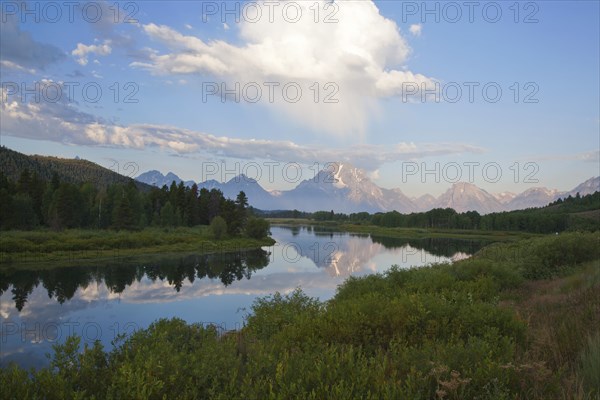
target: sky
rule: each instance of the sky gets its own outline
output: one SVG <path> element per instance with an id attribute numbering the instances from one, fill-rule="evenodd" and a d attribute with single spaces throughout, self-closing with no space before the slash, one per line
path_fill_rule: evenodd
<path id="1" fill-rule="evenodd" d="M 305 0 L 260 2 L 182 1 L 1 2 L 0 49 L 0 144 L 23 153 L 85 158 L 130 177 L 148 171 L 173 172 L 185 180 L 227 180 L 242 172 L 258 180 L 267 190 L 287 190 L 334 162 L 346 162 L 366 170 L 373 181 L 384 188 L 399 188 L 408 196 L 439 195 L 457 181 L 472 182 L 490 192 L 520 192 L 539 185 L 566 191 L 600 173 L 600 1 L 448 2 Z"/>

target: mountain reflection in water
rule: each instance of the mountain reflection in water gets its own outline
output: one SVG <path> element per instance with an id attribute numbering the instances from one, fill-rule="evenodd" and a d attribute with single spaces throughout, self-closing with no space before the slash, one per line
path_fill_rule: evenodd
<path id="1" fill-rule="evenodd" d="M 0 366 L 13 361 L 25 367 L 39 367 L 47 364 L 44 354 L 50 352 L 52 343 L 63 342 L 67 335 L 74 333 L 82 336 L 86 344 L 98 339 L 108 348 L 116 335 L 145 327 L 158 318 L 180 317 L 189 322 L 212 323 L 224 329 L 238 329 L 243 323 L 244 317 L 257 297 L 276 292 L 287 293 L 299 287 L 311 296 L 326 300 L 333 296 L 337 287 L 348 277 L 383 272 L 395 265 L 405 268 L 467 257 L 481 248 L 485 243 L 478 241 L 461 241 L 446 239 L 397 239 L 345 233 L 314 227 L 271 227 L 272 237 L 278 242 L 273 246 L 257 250 L 207 255 L 194 255 L 154 259 L 150 262 L 132 264 L 121 261 L 95 266 L 63 266 L 34 270 L 18 268 L 0 271 L 0 314 L 2 321 Z"/>

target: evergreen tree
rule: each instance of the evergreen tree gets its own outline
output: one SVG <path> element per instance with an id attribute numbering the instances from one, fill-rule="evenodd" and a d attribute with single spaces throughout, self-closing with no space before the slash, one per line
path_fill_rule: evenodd
<path id="1" fill-rule="evenodd" d="M 24 193 L 29 194 L 30 192 L 30 178 L 31 180 L 29 169 L 24 169 L 21 173 L 19 179 L 17 183 L 17 189 L 18 193 Z"/>
<path id="2" fill-rule="evenodd" d="M 176 221 L 175 212 L 175 211 L 170 201 L 167 201 L 167 202 L 162 208 L 160 212 L 160 221 L 161 226 L 166 227 L 170 227 L 175 226 Z"/>
<path id="3" fill-rule="evenodd" d="M 248 213 L 247 209 L 248 205 L 248 199 L 244 191 L 240 191 L 236 198 L 235 205 L 236 203 L 236 218 L 239 222 L 240 228 L 244 228 L 246 226 L 246 222 L 248 217 Z"/>
<path id="4" fill-rule="evenodd" d="M 33 202 L 30 196 L 25 193 L 18 193 L 12 198 L 11 205 L 10 221 L 9 226 L 16 229 L 28 230 L 37 226 L 39 222 L 33 208 Z"/>
<path id="5" fill-rule="evenodd" d="M 201 188 L 199 195 L 198 203 L 199 213 L 199 223 L 202 225 L 208 225 L 210 221 L 209 220 L 209 210 L 210 192 L 205 188 Z"/>
<path id="6" fill-rule="evenodd" d="M 184 214 L 186 215 L 185 224 L 188 226 L 194 226 L 200 224 L 200 215 L 198 193 L 198 186 L 194 183 L 191 188 L 187 191 L 186 196 L 186 208 Z"/>
<path id="7" fill-rule="evenodd" d="M 208 221 L 211 222 L 213 218 L 220 214 L 221 210 L 221 206 L 223 195 L 221 191 L 217 189 L 212 189 L 209 195 L 207 215 L 208 213 Z"/>
<path id="8" fill-rule="evenodd" d="M 81 223 L 82 207 L 82 200 L 78 188 L 71 184 L 63 183 L 59 187 L 54 193 L 49 212 L 50 223 L 53 228 L 56 229 L 72 228 L 79 227 Z"/>
<path id="9" fill-rule="evenodd" d="M 119 200 L 117 201 L 117 205 L 113 213 L 112 226 L 116 229 L 120 230 L 125 229 L 129 230 L 134 228 L 135 226 L 134 212 L 133 212 L 129 197 L 123 189 L 123 194 Z"/>

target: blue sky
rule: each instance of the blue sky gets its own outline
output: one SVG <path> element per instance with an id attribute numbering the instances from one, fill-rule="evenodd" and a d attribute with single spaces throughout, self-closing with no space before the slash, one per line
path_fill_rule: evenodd
<path id="1" fill-rule="evenodd" d="M 599 173 L 600 109 L 599 55 L 600 3 L 596 1 L 474 2 L 471 10 L 463 2 L 337 1 L 272 2 L 272 20 L 266 3 L 228 2 L 228 8 L 240 10 L 227 15 L 222 2 L 118 2 L 78 2 L 71 11 L 61 2 L 2 2 L 0 70 L 2 85 L 1 144 L 25 153 L 85 158 L 130 175 L 148 170 L 173 171 L 184 179 L 231 178 L 235 172 L 253 172 L 261 166 L 260 184 L 269 189 L 288 189 L 298 183 L 290 161 L 303 167 L 302 178 L 311 178 L 318 167 L 334 161 L 350 162 L 369 171 L 374 182 L 386 188 L 400 187 L 407 195 L 440 194 L 459 178 L 472 181 L 490 192 L 521 191 L 537 185 L 566 190 Z M 217 86 L 232 90 L 223 102 Z M 218 173 L 207 176 L 217 166 Z"/>

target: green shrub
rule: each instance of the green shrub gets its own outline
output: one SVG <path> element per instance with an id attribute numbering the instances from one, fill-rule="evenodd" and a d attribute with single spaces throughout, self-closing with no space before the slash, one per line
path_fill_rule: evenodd
<path id="1" fill-rule="evenodd" d="M 268 221 L 262 218 L 250 217 L 247 221 L 245 231 L 247 236 L 257 239 L 261 239 L 266 237 L 270 235 L 270 225 Z"/>
<path id="2" fill-rule="evenodd" d="M 525 279 L 548 279 L 566 274 L 572 270 L 575 265 L 600 258 L 600 234 L 587 232 L 571 232 L 558 235 L 552 235 L 510 243 L 497 244 L 488 246 L 478 253 L 474 260 L 487 260 L 502 264 L 502 268 L 513 268 L 521 274 Z M 456 264 L 463 265 L 466 261 L 468 265 L 470 259 Z"/>
<path id="3" fill-rule="evenodd" d="M 311 318 L 316 316 L 322 311 L 322 305 L 316 300 L 305 295 L 299 288 L 286 295 L 282 295 L 278 292 L 272 295 L 256 299 L 252 306 L 252 313 L 247 318 L 247 327 L 246 332 L 251 335 L 263 340 L 267 340 L 301 317 L 305 314 L 310 314 Z"/>
<path id="4" fill-rule="evenodd" d="M 225 234 L 227 231 L 227 224 L 225 220 L 220 216 L 216 216 L 211 222 L 210 224 L 210 228 L 213 236 L 216 240 L 220 240 Z"/>

